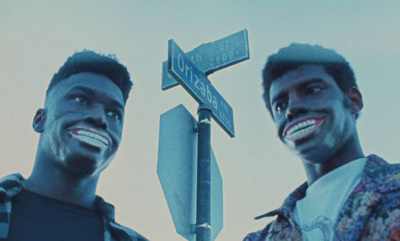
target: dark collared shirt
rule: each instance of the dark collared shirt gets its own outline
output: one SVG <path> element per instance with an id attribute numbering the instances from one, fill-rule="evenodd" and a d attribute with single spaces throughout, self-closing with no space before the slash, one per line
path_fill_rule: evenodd
<path id="1" fill-rule="evenodd" d="M 20 192 L 23 186 L 23 182 L 24 178 L 19 174 L 13 174 L 0 179 L 0 241 L 6 241 L 9 232 L 10 224 L 10 220 L 12 209 L 12 205 L 11 198 L 16 195 Z M 115 211 L 114 206 L 104 201 L 101 197 L 97 196 L 95 203 L 97 209 L 101 211 L 103 217 L 104 225 L 104 241 L 149 241 L 139 234 L 134 231 L 115 222 Z"/>

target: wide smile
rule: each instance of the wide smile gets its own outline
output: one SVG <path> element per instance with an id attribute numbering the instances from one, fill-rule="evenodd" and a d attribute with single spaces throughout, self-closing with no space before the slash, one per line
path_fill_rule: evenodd
<path id="1" fill-rule="evenodd" d="M 112 141 L 108 134 L 98 131 L 98 130 L 86 127 L 76 127 L 78 128 L 71 129 L 70 132 L 71 136 L 84 143 L 93 147 L 95 147 L 101 149 L 101 150 L 105 150 L 111 146 L 112 146 Z"/>
<path id="2" fill-rule="evenodd" d="M 291 125 L 283 132 L 283 136 L 284 138 L 293 142 L 302 139 L 311 135 L 314 131 L 318 129 L 320 125 L 324 122 L 324 118 L 308 118 L 298 121 Z"/>

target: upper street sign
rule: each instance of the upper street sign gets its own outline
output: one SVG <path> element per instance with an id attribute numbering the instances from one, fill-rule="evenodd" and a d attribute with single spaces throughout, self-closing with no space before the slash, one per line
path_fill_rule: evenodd
<path id="1" fill-rule="evenodd" d="M 235 137 L 233 117 L 233 109 L 218 92 L 204 74 L 200 71 L 180 48 L 172 38 L 168 43 L 168 71 L 192 96 L 199 104 L 206 104 L 210 106 L 214 120 L 226 131 L 229 136 Z"/>
<path id="2" fill-rule="evenodd" d="M 202 44 L 194 49 L 186 53 L 188 57 L 202 73 L 208 75 L 216 71 L 230 66 L 237 63 L 241 62 L 250 58 L 249 52 L 248 35 L 247 30 L 243 30 L 218 40 L 208 43 Z M 162 91 L 178 85 L 177 81 L 173 77 L 169 75 L 167 68 L 167 61 L 162 62 Z"/>

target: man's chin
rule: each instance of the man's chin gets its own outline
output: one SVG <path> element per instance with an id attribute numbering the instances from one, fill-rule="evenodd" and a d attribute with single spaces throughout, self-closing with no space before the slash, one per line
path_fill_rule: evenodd
<path id="1" fill-rule="evenodd" d="M 93 176 L 97 169 L 96 169 L 94 165 L 81 165 L 69 164 L 65 171 L 71 176 L 75 177 L 80 179 L 85 178 L 92 176 Z"/>
<path id="2" fill-rule="evenodd" d="M 295 148 L 290 148 L 290 150 L 293 154 L 297 156 L 302 160 L 317 164 L 318 164 L 322 163 L 325 159 L 329 152 L 329 149 L 319 146 L 303 146 Z"/>
<path id="3" fill-rule="evenodd" d="M 100 172 L 100 167 L 101 163 L 105 162 L 105 160 L 100 160 L 98 156 L 94 155 L 84 155 L 74 154 L 76 155 L 71 155 L 66 159 L 64 161 L 64 167 L 66 172 L 71 175 L 78 178 L 84 178 L 88 177 L 93 176 Z"/>

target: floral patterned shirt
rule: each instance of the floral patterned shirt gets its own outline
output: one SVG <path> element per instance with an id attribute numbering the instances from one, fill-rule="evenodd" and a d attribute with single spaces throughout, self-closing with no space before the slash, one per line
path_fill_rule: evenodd
<path id="1" fill-rule="evenodd" d="M 335 236 L 334 240 L 341 241 L 354 241 L 358 240 L 369 241 L 400 241 L 400 164 L 390 164 L 379 157 L 375 155 L 370 155 L 365 166 L 361 181 L 352 192 L 344 204 L 339 216 L 335 231 Z M 298 241 L 302 240 L 301 233 L 293 218 L 293 211 L 297 200 L 302 199 L 305 195 L 308 184 L 304 183 L 288 196 L 281 207 L 258 217 L 256 219 L 277 215 L 277 219 L 270 223 L 262 230 L 248 234 L 242 241 L 268 241 L 285 240 Z"/>

